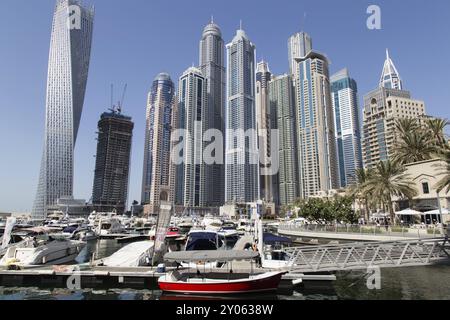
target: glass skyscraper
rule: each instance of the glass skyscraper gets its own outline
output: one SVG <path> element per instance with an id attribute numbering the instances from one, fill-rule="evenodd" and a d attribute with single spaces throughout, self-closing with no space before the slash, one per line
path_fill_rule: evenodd
<path id="1" fill-rule="evenodd" d="M 148 95 L 145 136 L 144 159 L 142 190 L 142 196 L 141 200 L 143 204 L 150 206 L 146 213 L 159 213 L 159 206 L 161 201 L 170 202 L 174 202 L 175 182 L 175 168 L 171 159 L 171 151 L 172 147 L 171 140 L 172 131 L 175 126 L 176 116 L 176 101 L 174 84 L 170 77 L 167 73 L 161 73 L 154 79 L 152 87 Z"/>
<path id="2" fill-rule="evenodd" d="M 264 169 L 267 167 L 270 171 L 271 147 L 271 130 L 272 126 L 271 119 L 271 112 L 269 100 L 269 88 L 268 84 L 272 76 L 267 62 L 262 61 L 257 64 L 256 73 L 256 118 L 259 142 L 258 147 L 260 151 L 260 195 L 261 199 L 267 202 L 275 202 L 274 191 L 274 175 L 269 175 Z"/>
<path id="3" fill-rule="evenodd" d="M 295 79 L 297 123 L 299 174 L 299 190 L 301 198 L 307 198 L 321 195 L 339 187 L 335 135 L 334 120 L 331 98 L 328 65 L 328 59 L 323 55 L 311 50 L 306 56 L 295 59 L 298 64 L 298 73 L 294 75 Z"/>
<path id="4" fill-rule="evenodd" d="M 225 164 L 226 168 L 225 177 L 225 200 L 227 204 L 253 202 L 259 199 L 259 157 L 257 145 L 255 97 L 255 47 L 243 30 L 239 29 L 231 43 L 227 44 L 227 93 L 226 120 Z"/>
<path id="5" fill-rule="evenodd" d="M 357 85 L 356 81 L 350 77 L 347 69 L 343 69 L 330 78 L 331 84 L 331 90 L 334 113 L 335 125 L 335 133 L 339 166 L 340 186 L 343 188 L 355 182 L 355 176 L 356 170 L 362 168 L 363 165 L 362 160 L 360 122 Z"/>
<path id="6" fill-rule="evenodd" d="M 202 117 L 205 130 L 215 129 L 219 131 L 223 139 L 225 120 L 224 110 L 225 112 L 225 89 L 224 43 L 220 28 L 212 20 L 204 29 L 200 43 L 199 68 L 206 80 L 206 100 L 205 111 Z M 220 206 L 224 204 L 224 190 L 223 186 L 225 182 L 224 176 L 225 172 L 223 155 L 225 141 L 222 139 L 222 149 L 220 152 L 222 158 L 220 163 L 208 164 L 204 167 L 205 172 L 204 179 L 205 190 L 204 203 L 207 206 Z"/>
<path id="7" fill-rule="evenodd" d="M 74 170 L 73 166 L 74 150 L 83 107 L 89 67 L 93 29 L 94 13 L 93 8 L 86 8 L 81 5 L 81 1 L 75 0 L 57 0 L 54 12 L 51 37 L 48 68 L 45 131 L 44 148 L 41 163 L 38 188 L 32 211 L 32 219 L 44 219 L 50 206 L 55 205 L 58 199 L 73 197 L 73 180 Z"/>
<path id="8" fill-rule="evenodd" d="M 283 75 L 273 78 L 269 83 L 269 88 L 270 106 L 272 119 L 276 121 L 279 132 L 279 142 L 278 146 L 279 164 L 280 165 L 278 177 L 279 200 L 281 205 L 288 205 L 293 203 L 298 197 L 298 178 L 297 141 L 296 130 L 294 89 L 291 75 Z"/>
<path id="9" fill-rule="evenodd" d="M 178 129 L 184 129 L 187 135 L 183 141 L 184 145 L 183 156 L 184 160 L 182 164 L 177 165 L 176 183 L 178 192 L 177 197 L 177 203 L 183 204 L 185 208 L 202 207 L 206 205 L 206 190 L 205 162 L 203 158 L 203 153 L 206 144 L 203 140 L 203 135 L 206 128 L 204 119 L 207 110 L 206 81 L 200 70 L 193 67 L 184 72 L 179 81 L 178 108 L 179 121 Z"/>

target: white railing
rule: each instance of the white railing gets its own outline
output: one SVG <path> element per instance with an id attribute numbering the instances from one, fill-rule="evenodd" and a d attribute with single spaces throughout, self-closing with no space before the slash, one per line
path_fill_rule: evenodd
<path id="1" fill-rule="evenodd" d="M 426 228 L 413 228 L 402 226 L 379 226 L 357 225 L 332 225 L 310 224 L 280 224 L 278 231 L 296 231 L 300 232 L 323 233 L 357 234 L 362 235 L 371 235 L 391 237 L 415 238 L 420 239 L 424 238 L 426 239 L 441 236 L 441 228 L 435 226 Z"/>
<path id="2" fill-rule="evenodd" d="M 449 250 L 448 239 L 439 238 L 434 239 L 407 241 L 383 242 L 353 243 L 349 244 L 294 247 L 283 249 L 290 256 L 289 267 L 289 272 L 313 272 L 363 269 L 374 266 L 383 267 L 399 267 L 429 265 L 441 261 L 450 259 Z"/>

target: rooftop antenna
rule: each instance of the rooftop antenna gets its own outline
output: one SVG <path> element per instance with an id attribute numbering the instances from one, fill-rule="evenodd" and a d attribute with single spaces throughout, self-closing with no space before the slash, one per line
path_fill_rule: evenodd
<path id="1" fill-rule="evenodd" d="M 301 31 L 305 30 L 306 30 L 306 25 L 307 15 L 306 10 L 303 15 L 303 30 L 302 29 L 301 27 Z M 300 27 L 302 24 L 301 22 Z"/>
<path id="2" fill-rule="evenodd" d="M 211 16 L 211 24 L 215 23 L 214 22 L 214 18 L 212 14 Z"/>
<path id="3" fill-rule="evenodd" d="M 242 18 L 240 21 L 240 30 L 242 30 Z"/>

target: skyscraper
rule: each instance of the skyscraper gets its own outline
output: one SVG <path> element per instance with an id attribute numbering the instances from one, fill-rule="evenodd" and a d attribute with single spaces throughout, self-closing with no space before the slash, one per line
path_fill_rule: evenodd
<path id="1" fill-rule="evenodd" d="M 215 129 L 223 136 L 225 121 L 224 109 L 225 103 L 225 78 L 224 55 L 224 43 L 222 37 L 220 28 L 212 20 L 204 29 L 200 43 L 199 67 L 206 80 L 207 96 L 207 102 L 203 116 L 204 126 L 206 130 Z M 220 163 L 210 164 L 205 165 L 205 178 L 204 182 L 205 188 L 205 206 L 220 206 L 224 204 L 224 190 L 223 186 L 225 182 L 224 176 L 225 172 L 223 155 L 225 141 L 222 140 L 221 160 Z"/>
<path id="2" fill-rule="evenodd" d="M 269 92 L 271 111 L 271 116 L 276 119 L 277 125 L 279 132 L 279 165 L 280 165 L 278 177 L 279 181 L 279 197 L 281 206 L 291 204 L 299 197 L 298 191 L 297 144 L 295 113 L 295 108 L 294 89 L 291 75 L 284 75 L 273 78 L 269 83 Z"/>
<path id="3" fill-rule="evenodd" d="M 383 68 L 382 77 L 378 88 L 370 92 L 364 96 L 363 125 L 363 135 L 362 148 L 364 167 L 372 167 L 376 165 L 381 161 L 388 160 L 392 155 L 392 151 L 395 141 L 395 123 L 397 119 L 406 118 L 420 118 L 425 115 L 425 105 L 423 101 L 412 99 L 410 92 L 403 90 L 401 78 L 388 54 Z"/>
<path id="4" fill-rule="evenodd" d="M 174 202 L 175 184 L 175 168 L 171 159 L 171 137 L 176 119 L 175 92 L 174 84 L 168 74 L 164 73 L 160 73 L 155 79 L 148 95 L 145 136 L 144 161 L 142 189 L 142 203 L 148 205 L 145 214 L 159 213 L 159 209 L 160 201 L 170 202 Z"/>
<path id="5" fill-rule="evenodd" d="M 361 146 L 360 121 L 358 102 L 357 84 L 355 80 L 350 77 L 347 69 L 343 69 L 330 78 L 331 84 L 332 100 L 334 112 L 335 128 L 335 134 L 337 147 L 340 181 L 340 187 L 344 187 L 355 182 L 355 176 L 356 170 L 363 167 Z"/>
<path id="6" fill-rule="evenodd" d="M 54 12 L 49 56 L 47 86 L 45 132 L 44 145 L 37 192 L 33 207 L 32 214 L 32 219 L 42 219 L 46 217 L 48 207 L 54 205 L 59 198 L 66 197 L 73 197 L 73 178 L 74 170 L 73 166 L 74 150 L 83 107 L 89 67 L 94 17 L 93 8 L 84 8 L 79 0 L 57 0 Z"/>
<path id="7" fill-rule="evenodd" d="M 225 198 L 226 204 L 253 202 L 259 198 L 259 157 L 257 145 L 255 97 L 255 47 L 241 27 L 237 32 L 231 43 L 227 44 L 227 93 L 226 120 L 225 162 L 226 166 L 225 179 Z"/>
<path id="8" fill-rule="evenodd" d="M 125 211 L 127 202 L 130 165 L 130 158 L 132 142 L 132 133 L 134 125 L 130 117 L 120 114 L 120 112 L 109 112 L 103 113 L 98 123 L 98 139 L 92 201 L 95 208 L 99 211 L 110 211 L 114 209 L 120 214 Z"/>
<path id="9" fill-rule="evenodd" d="M 339 187 L 335 136 L 335 132 L 329 80 L 328 59 L 323 55 L 311 50 L 305 57 L 295 58 L 298 64 L 298 74 L 294 75 L 295 81 L 297 122 L 299 174 L 299 186 L 300 196 L 304 198 L 320 195 Z"/>
<path id="10" fill-rule="evenodd" d="M 301 58 L 306 56 L 312 49 L 312 39 L 307 33 L 303 32 L 299 32 L 291 36 L 288 41 L 288 49 L 290 73 L 292 75 L 298 74 L 298 64 L 296 60 L 297 58 Z M 295 77 L 293 80 L 295 81 Z"/>
<path id="11" fill-rule="evenodd" d="M 269 88 L 268 84 L 271 79 L 272 75 L 266 62 L 262 61 L 257 64 L 256 73 L 256 118 L 259 143 L 258 147 L 260 152 L 260 198 L 268 202 L 274 202 L 274 188 L 273 184 L 274 182 L 273 175 L 270 175 L 263 169 L 270 168 L 271 148 L 271 116 L 269 98 Z"/>
<path id="12" fill-rule="evenodd" d="M 199 207 L 203 207 L 207 204 L 206 193 L 206 189 L 205 162 L 203 158 L 203 153 L 206 142 L 203 141 L 203 135 L 206 128 L 204 119 L 207 108 L 207 93 L 206 80 L 199 69 L 192 67 L 184 72 L 179 81 L 178 108 L 179 121 L 178 129 L 184 129 L 187 135 L 184 140 L 183 163 L 177 166 L 177 174 L 176 185 L 179 192 L 177 202 L 184 205 L 185 208 Z"/>

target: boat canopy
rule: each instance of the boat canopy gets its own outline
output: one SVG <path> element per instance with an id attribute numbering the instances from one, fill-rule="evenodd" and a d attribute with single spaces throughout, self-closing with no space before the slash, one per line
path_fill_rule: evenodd
<path id="1" fill-rule="evenodd" d="M 223 262 L 239 260 L 249 260 L 254 259 L 259 256 L 259 253 L 254 251 L 226 250 L 203 250 L 201 251 L 186 251 L 170 252 L 164 255 L 164 260 L 168 261 L 187 262 L 207 262 L 218 261 Z"/>

